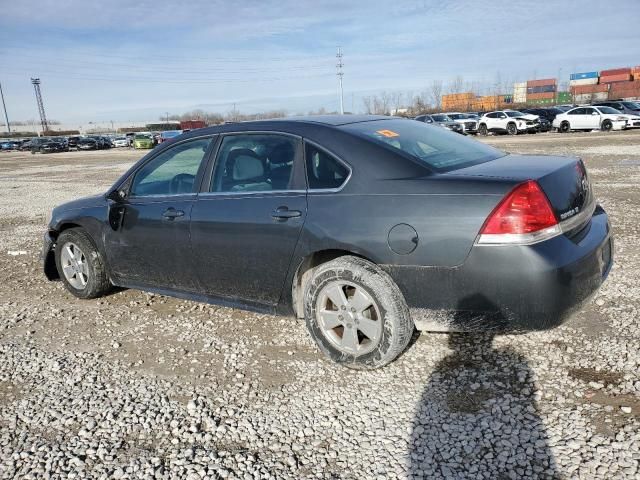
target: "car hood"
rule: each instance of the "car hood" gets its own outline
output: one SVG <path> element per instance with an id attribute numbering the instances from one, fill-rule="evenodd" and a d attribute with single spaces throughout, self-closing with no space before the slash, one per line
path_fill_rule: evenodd
<path id="1" fill-rule="evenodd" d="M 531 121 L 540 119 L 538 115 L 528 114 L 524 114 L 523 116 L 519 117 L 516 118 L 518 119 L 531 120 Z"/>
<path id="2" fill-rule="evenodd" d="M 57 213 L 72 210 L 105 205 L 106 203 L 105 195 L 103 194 L 96 195 L 85 197 L 68 202 L 60 205 L 54 208 L 54 212 L 53 217 Z"/>

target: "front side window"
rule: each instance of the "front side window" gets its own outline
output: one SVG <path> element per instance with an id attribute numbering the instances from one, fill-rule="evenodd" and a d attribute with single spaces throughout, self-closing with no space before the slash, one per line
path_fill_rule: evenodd
<path id="1" fill-rule="evenodd" d="M 341 127 L 343 129 L 392 151 L 419 163 L 436 172 L 444 172 L 485 162 L 504 156 L 505 153 L 487 145 L 461 136 L 443 129 L 430 128 L 417 122 L 407 122 L 403 120 L 381 120 L 348 124 Z"/>
<path id="2" fill-rule="evenodd" d="M 307 143 L 305 149 L 306 168 L 308 181 L 308 187 L 310 190 L 327 189 L 335 189 L 341 187 L 345 182 L 349 175 L 349 170 L 346 165 L 324 150 L 312 144 Z M 418 124 L 422 128 L 432 128 Z"/>
<path id="3" fill-rule="evenodd" d="M 275 134 L 244 134 L 226 136 L 223 140 L 218 154 L 210 188 L 210 192 L 252 192 L 286 190 L 291 189 L 294 177 L 294 165 L 297 154 L 298 141 L 290 136 Z"/>
<path id="4" fill-rule="evenodd" d="M 587 115 L 591 115 L 595 113 L 598 113 L 592 108 L 585 108 L 583 114 Z M 608 107 L 602 107 L 605 108 L 610 108 Z"/>
<path id="5" fill-rule="evenodd" d="M 184 142 L 174 146 L 163 152 L 144 165 L 135 175 L 131 188 L 131 194 L 135 196 L 158 195 L 173 195 L 194 193 L 195 179 L 206 152 L 212 140 L 211 137 Z"/>

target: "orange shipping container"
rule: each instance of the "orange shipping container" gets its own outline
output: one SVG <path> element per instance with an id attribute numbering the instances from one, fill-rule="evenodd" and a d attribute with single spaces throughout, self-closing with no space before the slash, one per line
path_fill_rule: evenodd
<path id="1" fill-rule="evenodd" d="M 556 94 L 555 92 L 544 92 L 540 93 L 535 93 L 527 94 L 526 99 L 529 100 L 547 99 L 551 99 L 555 98 Z"/>
<path id="2" fill-rule="evenodd" d="M 603 84 L 608 83 L 621 82 L 628 81 L 632 78 L 631 77 L 630 73 L 621 73 L 623 74 L 619 74 L 604 76 L 600 76 L 599 83 Z"/>
<path id="3" fill-rule="evenodd" d="M 534 87 L 550 85 L 556 85 L 558 79 L 552 78 L 548 79 L 532 80 L 527 81 L 527 87 Z"/>
<path id="4" fill-rule="evenodd" d="M 601 92 L 607 92 L 609 88 L 609 84 L 597 84 L 595 85 L 582 85 L 574 86 L 570 87 L 570 90 L 573 95 L 586 94 Z"/>

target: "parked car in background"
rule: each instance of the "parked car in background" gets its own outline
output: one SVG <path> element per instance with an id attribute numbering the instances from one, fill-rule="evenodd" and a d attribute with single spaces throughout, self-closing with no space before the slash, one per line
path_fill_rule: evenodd
<path id="1" fill-rule="evenodd" d="M 503 110 L 486 113 L 481 119 L 478 128 L 481 135 L 486 135 L 490 132 L 497 133 L 506 133 L 510 135 L 515 135 L 521 133 L 537 133 L 540 127 L 539 117 L 536 115 L 526 114 L 519 111 L 511 110 Z"/>
<path id="2" fill-rule="evenodd" d="M 34 140 L 32 139 L 26 139 L 25 141 L 24 139 L 18 149 L 21 151 L 30 151 L 31 149 L 31 142 Z"/>
<path id="3" fill-rule="evenodd" d="M 621 113 L 633 115 L 640 115 L 640 102 L 628 101 L 621 100 L 617 101 L 609 101 L 594 103 L 593 106 L 607 106 L 613 108 L 617 110 Z"/>
<path id="4" fill-rule="evenodd" d="M 560 109 L 556 107 L 536 107 L 532 108 L 528 108 L 520 109 L 521 112 L 524 113 L 538 116 L 542 121 L 543 118 L 547 120 L 552 123 L 555 118 L 558 114 L 564 113 L 564 110 Z"/>
<path id="5" fill-rule="evenodd" d="M 17 140 L 2 140 L 4 141 L 0 141 L 0 150 L 9 151 L 14 150 L 18 150 L 22 142 Z"/>
<path id="6" fill-rule="evenodd" d="M 564 112 L 576 107 L 578 105 L 572 104 L 564 104 L 560 105 L 556 105 L 555 108 L 562 110 Z"/>
<path id="7" fill-rule="evenodd" d="M 164 131 L 159 134 L 157 138 L 157 140 L 158 144 L 168 140 L 177 136 L 183 133 L 181 130 L 173 130 L 169 131 Z"/>
<path id="8" fill-rule="evenodd" d="M 68 141 L 66 137 L 52 137 L 51 140 L 52 141 L 59 143 L 63 146 L 63 151 L 69 151 L 69 146 Z"/>
<path id="9" fill-rule="evenodd" d="M 618 111 L 610 107 L 583 106 L 574 108 L 562 114 L 557 115 L 553 122 L 553 127 L 560 132 L 568 132 L 572 130 L 590 130 L 599 129 L 604 131 L 619 130 L 625 129 L 627 124 L 627 119 Z"/>
<path id="10" fill-rule="evenodd" d="M 81 137 L 77 136 L 71 136 L 67 138 L 67 141 L 69 149 L 75 149 L 77 150 L 78 141 L 79 141 Z"/>
<path id="11" fill-rule="evenodd" d="M 420 115 L 415 118 L 415 120 L 424 122 L 425 123 L 434 124 L 457 133 L 464 134 L 464 128 L 461 124 L 450 119 L 447 115 L 443 114 L 433 114 L 429 115 L 425 114 L 426 115 Z"/>
<path id="12" fill-rule="evenodd" d="M 33 138 L 30 142 L 30 150 L 32 154 L 39 153 L 53 153 L 65 151 L 66 147 L 63 142 L 55 141 L 51 138 L 43 137 L 39 137 L 37 138 Z"/>
<path id="13" fill-rule="evenodd" d="M 84 300 L 105 295 L 115 285 L 302 318 L 319 349 L 336 362 L 351 368 L 372 369 L 388 364 L 405 351 L 416 329 L 450 331 L 521 331 L 552 328 L 564 320 L 602 285 L 613 262 L 612 233 L 606 212 L 598 204 L 581 159 L 546 155 L 511 155 L 487 145 L 420 122 L 380 116 L 344 115 L 236 123 L 196 130 L 158 147 L 140 160 L 105 193 L 70 202 L 53 209 L 43 244 L 44 273 L 50 280 L 60 278 L 70 293 Z"/>
<path id="14" fill-rule="evenodd" d="M 96 150 L 100 149 L 99 142 L 96 138 L 92 137 L 86 137 L 78 140 L 77 145 L 77 150 Z"/>
<path id="15" fill-rule="evenodd" d="M 478 128 L 478 120 L 471 114 L 456 112 L 447 112 L 443 114 L 445 114 L 452 120 L 458 123 L 463 126 L 463 130 L 464 134 L 470 134 L 474 135 L 477 134 Z"/>
<path id="16" fill-rule="evenodd" d="M 129 141 L 127 137 L 123 136 L 119 137 L 116 137 L 112 142 L 114 147 L 129 147 Z"/>
<path id="17" fill-rule="evenodd" d="M 154 142 L 152 136 L 149 134 L 135 134 L 133 141 L 133 145 L 134 149 L 152 149 L 154 146 Z"/>

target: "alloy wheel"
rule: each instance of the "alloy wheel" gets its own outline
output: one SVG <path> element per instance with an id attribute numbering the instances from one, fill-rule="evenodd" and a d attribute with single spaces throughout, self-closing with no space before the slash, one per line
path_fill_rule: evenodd
<path id="1" fill-rule="evenodd" d="M 340 280 L 331 282 L 322 289 L 318 296 L 316 307 L 316 316 L 318 325 L 324 337 L 332 343 L 337 349 L 346 354 L 359 356 L 374 350 L 378 345 L 382 336 L 382 320 L 379 308 L 372 296 L 362 287 L 354 283 Z"/>
<path id="2" fill-rule="evenodd" d="M 86 287 L 88 280 L 88 262 L 82 250 L 74 243 L 68 242 L 63 247 L 60 253 L 60 262 L 65 278 L 71 286 L 78 290 L 82 290 Z"/>

